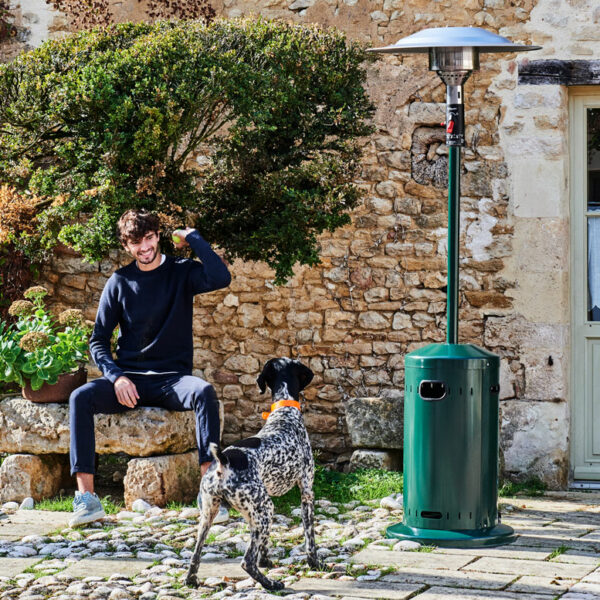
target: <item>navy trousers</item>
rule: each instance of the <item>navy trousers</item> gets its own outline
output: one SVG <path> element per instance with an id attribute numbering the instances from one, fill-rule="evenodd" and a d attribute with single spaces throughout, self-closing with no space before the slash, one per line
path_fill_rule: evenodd
<path id="1" fill-rule="evenodd" d="M 219 406 L 215 390 L 209 383 L 195 376 L 175 374 L 157 375 L 143 375 L 125 374 L 135 384 L 140 397 L 136 406 L 159 407 L 176 411 L 194 410 L 196 417 L 196 434 L 200 463 L 213 461 L 209 450 L 209 444 L 213 442 L 218 444 L 220 435 Z M 112 382 L 103 377 L 87 383 L 74 391 L 70 397 L 70 456 L 71 474 L 78 472 L 95 474 L 95 447 L 94 414 L 115 414 L 135 410 L 118 403 Z"/>

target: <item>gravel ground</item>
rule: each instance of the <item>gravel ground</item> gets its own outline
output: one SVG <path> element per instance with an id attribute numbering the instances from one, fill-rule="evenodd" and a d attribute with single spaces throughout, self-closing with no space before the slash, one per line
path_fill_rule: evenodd
<path id="1" fill-rule="evenodd" d="M 18 558 L 32 557 L 41 559 L 27 571 L 12 578 L 0 577 L 0 600 L 81 600 L 85 598 L 117 600 L 136 598 L 147 600 L 178 598 L 200 598 L 263 599 L 280 597 L 266 592 L 251 579 L 237 580 L 222 573 L 206 578 L 198 590 L 187 588 L 183 582 L 195 542 L 199 510 L 191 508 L 178 511 L 153 507 L 143 513 L 123 512 L 110 516 L 84 529 L 63 529 L 48 535 L 27 536 L 16 542 L 0 541 L 0 557 Z M 290 516 L 276 515 L 273 523 L 271 557 L 275 566 L 267 572 L 269 577 L 283 581 L 288 586 L 304 576 L 351 581 L 376 581 L 383 573 L 379 570 L 369 570 L 363 565 L 353 565 L 349 561 L 352 554 L 368 546 L 403 549 L 402 544 L 384 538 L 386 526 L 401 520 L 401 497 L 397 495 L 362 505 L 357 502 L 337 504 L 324 500 L 316 501 L 316 531 L 318 552 L 323 564 L 323 571 L 311 571 L 307 565 L 299 507 Z M 248 529 L 244 519 L 233 516 L 225 523 L 213 526 L 203 550 L 203 561 L 207 563 L 235 557 L 240 561 L 249 541 Z M 73 564 L 90 557 L 110 559 L 140 559 L 151 561 L 151 566 L 132 577 L 124 577 L 116 573 L 107 580 L 99 576 L 77 577 L 63 571 Z M 289 598 L 309 598 L 309 593 L 292 593 Z M 323 596 L 313 593 L 312 598 L 317 600 Z M 10 507 L 3 507 L 6 513 L 10 513 Z"/>

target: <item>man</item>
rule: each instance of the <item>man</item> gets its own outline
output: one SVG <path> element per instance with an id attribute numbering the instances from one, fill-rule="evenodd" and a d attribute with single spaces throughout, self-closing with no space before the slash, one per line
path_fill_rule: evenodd
<path id="1" fill-rule="evenodd" d="M 90 344 L 91 356 L 104 375 L 74 391 L 70 397 L 71 473 L 75 474 L 78 489 L 73 503 L 74 517 L 69 523 L 72 527 L 91 522 L 105 516 L 101 503 L 94 492 L 95 452 L 94 415 L 122 413 L 138 406 L 157 406 L 172 410 L 194 410 L 196 415 L 196 433 L 202 476 L 212 460 L 209 450 L 209 443 L 219 441 L 220 426 L 218 402 L 214 388 L 202 379 L 192 376 L 193 352 L 192 323 L 194 295 L 227 287 L 232 279 L 225 264 L 195 229 L 177 230 L 174 235 L 177 249 L 190 245 L 200 261 L 163 255 L 159 252 L 160 226 L 158 217 L 145 211 L 129 210 L 122 215 L 118 223 L 119 238 L 124 248 L 134 259 L 130 264 L 114 272 L 103 289 Z M 111 351 L 111 336 L 118 325 L 119 334 L 115 361 Z"/>

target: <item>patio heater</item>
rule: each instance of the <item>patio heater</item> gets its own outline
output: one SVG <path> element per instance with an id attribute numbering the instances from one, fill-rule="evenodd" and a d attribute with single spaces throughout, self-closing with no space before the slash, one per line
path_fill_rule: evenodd
<path id="1" fill-rule="evenodd" d="M 501 545 L 515 541 L 514 530 L 500 522 L 497 506 L 498 461 L 499 357 L 473 344 L 458 344 L 458 295 L 460 187 L 461 147 L 465 145 L 463 87 L 471 72 L 479 68 L 479 54 L 485 52 L 509 52 L 534 50 L 540 47 L 514 44 L 507 39 L 485 30 L 471 27 L 446 27 L 426 29 L 402 39 L 393 45 L 369 50 L 382 53 L 429 53 L 429 70 L 436 71 L 446 85 L 446 141 L 449 151 L 448 208 L 447 336 L 446 344 L 433 344 L 407 354 L 405 360 L 404 439 L 404 521 L 387 528 L 387 537 L 451 547 L 471 547 Z"/>

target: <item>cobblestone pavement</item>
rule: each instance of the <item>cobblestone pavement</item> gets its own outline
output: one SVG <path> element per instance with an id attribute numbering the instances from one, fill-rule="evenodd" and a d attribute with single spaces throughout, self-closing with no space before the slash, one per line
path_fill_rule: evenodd
<path id="1" fill-rule="evenodd" d="M 275 565 L 268 574 L 285 582 L 289 599 L 363 598 L 436 600 L 459 599 L 587 600 L 600 597 L 600 494 L 572 493 L 551 493 L 539 498 L 502 499 L 503 521 L 513 527 L 519 536 L 514 544 L 498 548 L 478 549 L 406 548 L 413 544 L 384 539 L 385 527 L 402 520 L 397 498 L 391 497 L 370 505 L 336 504 L 321 500 L 317 502 L 317 538 L 324 571 L 310 571 L 306 564 L 298 508 L 291 517 L 275 516 L 272 555 Z M 195 539 L 198 510 L 170 511 L 153 508 L 143 514 L 122 512 L 84 529 L 72 530 L 66 525 L 70 514 L 29 510 L 0 512 L 0 600 L 105 600 L 172 600 L 183 598 L 278 599 L 254 584 L 240 568 L 241 556 L 247 545 L 248 532 L 243 520 L 234 518 L 211 529 L 200 567 L 201 588 L 194 590 L 182 584 Z"/>

